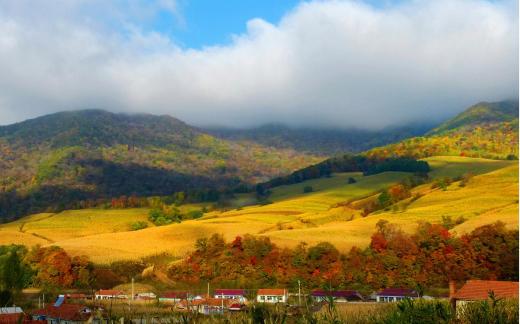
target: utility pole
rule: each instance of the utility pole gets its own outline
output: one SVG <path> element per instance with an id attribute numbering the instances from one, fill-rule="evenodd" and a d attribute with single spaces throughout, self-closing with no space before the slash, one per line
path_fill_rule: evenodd
<path id="1" fill-rule="evenodd" d="M 210 284 L 208 280 L 207 285 L 207 298 L 210 298 Z"/>
<path id="2" fill-rule="evenodd" d="M 301 306 L 301 283 L 299 279 L 298 282 L 298 306 Z"/>

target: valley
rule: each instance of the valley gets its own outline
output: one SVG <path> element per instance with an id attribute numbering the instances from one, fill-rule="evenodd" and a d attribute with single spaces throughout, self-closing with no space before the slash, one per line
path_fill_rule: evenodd
<path id="1" fill-rule="evenodd" d="M 433 180 L 448 177 L 452 179 L 471 172 L 474 176 L 462 188 L 459 180 L 449 184 L 445 189 L 431 188 L 433 181 L 413 188 L 412 195 L 420 194 L 420 199 L 407 198 L 386 209 L 363 216 L 361 209 L 356 209 L 355 205 L 411 175 L 403 172 L 387 172 L 370 176 L 354 173 L 333 174 L 330 178 L 322 178 L 274 188 L 269 198 L 271 203 L 265 205 L 239 206 L 245 201 L 254 201 L 252 194 L 238 194 L 234 201 L 238 205 L 227 210 L 215 210 L 205 213 L 202 218 L 164 226 L 155 226 L 148 221 L 148 209 L 98 209 L 70 210 L 55 214 L 49 213 L 31 215 L 14 222 L 0 226 L 0 244 L 58 245 L 73 255 L 87 255 L 95 263 L 108 263 L 119 260 L 134 260 L 156 254 L 167 253 L 180 258 L 191 249 L 196 239 L 220 233 L 228 240 L 247 233 L 259 236 L 267 236 L 278 245 L 292 247 L 303 241 L 312 245 L 326 240 L 345 252 L 353 246 L 363 247 L 367 246 L 379 220 L 383 219 L 398 225 L 408 232 L 413 232 L 419 221 L 438 223 L 442 221 L 442 216 L 463 217 L 465 221 L 450 230 L 455 233 L 460 234 L 468 232 L 481 225 L 498 221 L 504 222 L 508 228 L 518 228 L 518 196 L 517 192 L 518 168 L 516 161 L 502 161 L 451 156 L 425 158 L 432 168 L 430 175 Z M 148 222 L 149 228 L 131 232 L 128 225 L 134 221 Z M 184 209 L 200 209 L 202 205 L 187 204 L 180 207 Z M 302 192 L 308 185 L 314 190 L 309 193 Z M 348 184 L 347 178 L 356 178 L 356 183 Z"/>

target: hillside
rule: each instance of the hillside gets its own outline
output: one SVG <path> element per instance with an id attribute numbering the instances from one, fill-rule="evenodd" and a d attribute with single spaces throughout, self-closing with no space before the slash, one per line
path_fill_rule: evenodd
<path id="1" fill-rule="evenodd" d="M 457 116 L 444 123 L 424 136 L 406 139 L 400 142 L 372 149 L 366 152 L 366 156 L 373 157 L 404 156 L 418 158 L 442 155 L 478 157 L 494 159 L 518 159 L 518 101 L 503 101 L 492 103 L 480 103 L 469 108 Z"/>
<path id="2" fill-rule="evenodd" d="M 499 102 L 481 102 L 470 107 L 455 117 L 443 123 L 428 133 L 429 134 L 440 134 L 444 132 L 462 127 L 473 127 L 486 124 L 506 122 L 510 122 L 518 118 L 519 108 L 518 101 L 501 101 Z"/>
<path id="3" fill-rule="evenodd" d="M 442 222 L 442 216 L 464 217 L 464 222 L 453 228 L 453 232 L 464 233 L 480 225 L 500 220 L 506 223 L 509 228 L 518 228 L 518 167 L 515 162 L 459 157 L 436 157 L 426 159 L 432 168 L 430 175 L 433 179 L 457 178 L 469 172 L 475 175 L 462 186 L 458 180 L 444 188 L 432 187 L 432 183 L 416 186 L 411 194 L 420 198 L 403 200 L 385 210 L 376 211 L 364 216 L 360 207 L 382 190 L 410 177 L 411 173 L 389 172 L 364 177 L 359 173 L 337 173 L 328 178 L 322 178 L 291 185 L 272 188 L 271 204 L 240 207 L 241 203 L 252 197 L 249 193 L 236 197 L 237 206 L 227 210 L 219 209 L 206 213 L 202 219 L 183 221 L 183 223 L 149 228 L 137 231 L 128 231 L 129 223 L 136 220 L 147 221 L 147 209 L 106 210 L 94 209 L 31 216 L 0 226 L 0 244 L 18 243 L 23 244 L 59 245 L 74 255 L 86 254 L 96 262 L 105 263 L 116 260 L 137 258 L 164 252 L 178 256 L 182 256 L 193 247 L 193 243 L 197 238 L 209 236 L 214 233 L 222 233 L 228 240 L 247 233 L 271 238 L 274 242 L 283 246 L 295 246 L 302 241 L 312 244 L 327 240 L 345 252 L 353 246 L 366 246 L 378 220 L 383 219 L 398 224 L 407 232 L 414 231 L 418 221 Z M 313 186 L 313 192 L 304 193 L 304 186 Z M 355 183 L 347 183 L 350 177 L 356 179 Z M 182 208 L 198 208 L 202 207 L 186 205 Z M 111 252 L 109 256 L 106 252 L 107 247 Z"/>
<path id="4" fill-rule="evenodd" d="M 210 128 L 206 128 L 209 133 L 219 138 L 233 140 L 245 140 L 260 144 L 284 149 L 291 148 L 299 151 L 326 156 L 330 156 L 343 153 L 355 153 L 364 151 L 371 148 L 397 142 L 403 139 L 425 134 L 433 126 L 428 124 L 420 125 L 410 125 L 374 131 L 358 129 L 338 129 L 294 128 L 282 125 L 278 125 L 272 124 L 250 129 Z"/>
<path id="5" fill-rule="evenodd" d="M 53 211 L 76 206 L 79 201 L 86 201 L 85 205 L 92 205 L 96 199 L 135 195 L 140 196 L 167 195 L 180 191 L 196 191 L 198 199 L 203 199 L 211 191 L 244 183 L 249 184 L 268 179 L 278 175 L 285 174 L 319 160 L 316 156 L 299 153 L 290 149 L 278 149 L 251 143 L 230 141 L 218 139 L 169 116 L 113 114 L 99 109 L 58 113 L 7 126 L 0 127 L 0 172 L 3 176 L 0 185 L 0 218 L 9 219 L 32 212 Z"/>

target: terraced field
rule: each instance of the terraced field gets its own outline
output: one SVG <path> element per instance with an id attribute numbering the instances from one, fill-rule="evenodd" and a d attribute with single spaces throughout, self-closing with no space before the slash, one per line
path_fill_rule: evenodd
<path id="1" fill-rule="evenodd" d="M 355 202 L 372 195 L 410 175 L 405 173 L 391 172 L 365 177 L 358 173 L 335 174 L 331 177 L 307 181 L 303 183 L 275 188 L 270 198 L 272 203 L 262 206 L 249 206 L 226 211 L 215 211 L 205 214 L 204 218 L 160 227 L 152 226 L 140 231 L 129 231 L 129 223 L 139 220 L 147 220 L 147 209 L 65 211 L 58 214 L 37 214 L 0 226 L 0 244 L 14 243 L 30 245 L 39 244 L 44 245 L 57 244 L 73 254 L 86 254 L 96 262 L 103 263 L 123 259 L 134 259 L 164 252 L 179 256 L 191 249 L 196 238 L 222 233 L 228 240 L 247 233 L 267 236 L 280 245 L 292 246 L 302 241 L 312 244 L 322 241 L 329 241 L 341 249 L 348 249 L 354 246 L 366 246 L 378 220 L 385 219 L 398 224 L 406 231 L 413 231 L 418 221 L 439 222 L 443 216 L 464 217 L 467 221 L 451 230 L 458 233 L 463 233 L 483 224 L 501 220 L 511 227 L 518 227 L 518 167 L 516 161 L 501 161 L 455 157 L 435 157 L 427 159 L 433 169 L 430 176 L 437 178 L 460 176 L 469 172 L 475 175 L 462 187 L 459 182 L 454 182 L 443 191 L 428 184 L 417 187 L 413 191 L 422 195 L 419 199 L 402 201 L 388 211 L 376 212 L 362 218 L 360 209 L 354 209 Z M 237 200 L 243 202 L 252 201 L 249 195 L 241 195 Z M 303 193 L 304 186 L 313 186 L 313 193 Z M 348 177 L 354 177 L 358 182 L 348 185 Z"/>

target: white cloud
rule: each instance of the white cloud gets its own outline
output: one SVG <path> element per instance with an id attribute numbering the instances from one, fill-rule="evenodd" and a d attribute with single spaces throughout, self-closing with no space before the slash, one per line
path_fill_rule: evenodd
<path id="1" fill-rule="evenodd" d="M 375 8 L 355 1 L 316 1 L 300 4 L 275 25 L 258 18 L 249 20 L 245 34 L 235 36 L 231 45 L 209 47 L 199 50 L 180 48 L 163 34 L 142 30 L 140 22 L 153 17 L 157 10 L 168 10 L 181 22 L 175 1 L 119 1 L 132 6 L 128 9 L 102 1 L 0 1 L 0 125 L 55 111 L 88 108 L 101 108 L 114 111 L 165 113 L 195 124 L 221 124 L 231 126 L 245 126 L 276 122 L 298 125 L 378 128 L 410 121 L 445 117 L 476 101 L 518 98 L 518 22 L 516 1 L 492 2 L 471 0 L 449 1 L 414 1 L 382 8 Z"/>

